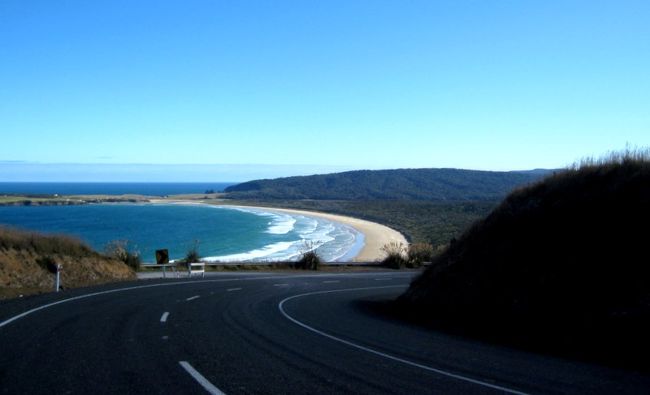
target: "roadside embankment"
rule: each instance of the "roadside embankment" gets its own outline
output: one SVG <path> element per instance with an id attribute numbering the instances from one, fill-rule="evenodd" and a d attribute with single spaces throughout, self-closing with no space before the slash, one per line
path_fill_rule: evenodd
<path id="1" fill-rule="evenodd" d="M 106 257 L 94 251 L 79 241 L 65 236 L 48 236 L 32 232 L 26 232 L 0 226 L 0 299 L 36 293 L 49 292 L 54 291 L 54 274 L 48 270 L 48 266 L 55 264 L 62 265 L 61 278 L 61 284 L 64 289 L 100 284 L 110 282 L 135 279 L 135 274 L 133 270 L 120 261 Z"/>

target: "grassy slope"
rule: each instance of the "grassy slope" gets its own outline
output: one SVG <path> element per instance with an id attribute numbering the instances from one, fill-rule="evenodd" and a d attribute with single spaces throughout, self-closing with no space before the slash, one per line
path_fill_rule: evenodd
<path id="1" fill-rule="evenodd" d="M 650 351 L 646 335 L 650 329 L 650 272 L 647 227 L 650 222 L 650 161 L 642 158 L 620 158 L 610 163 L 590 165 L 558 174 L 530 187 L 513 192 L 485 219 L 477 223 L 446 251 L 417 279 L 400 299 L 401 307 L 428 321 L 463 328 L 538 347 L 554 347 L 611 360 L 619 357 L 629 362 Z M 641 362 L 647 369 L 650 364 Z"/>
<path id="2" fill-rule="evenodd" d="M 63 265 L 62 278 L 62 284 L 65 288 L 69 288 L 135 278 L 134 272 L 121 262 L 108 258 L 95 252 L 77 240 L 63 236 L 47 236 L 32 232 L 26 232 L 8 228 L 0 227 L 0 298 L 32 293 L 53 291 L 53 275 L 48 272 L 46 262 L 50 259 L 55 262 Z"/>

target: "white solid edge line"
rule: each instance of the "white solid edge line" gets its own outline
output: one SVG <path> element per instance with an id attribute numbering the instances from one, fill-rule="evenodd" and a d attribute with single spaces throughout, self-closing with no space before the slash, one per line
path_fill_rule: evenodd
<path id="1" fill-rule="evenodd" d="M 0 328 L 31 314 L 41 310 L 65 303 L 101 295 L 140 289 L 157 287 L 183 285 L 192 284 L 243 281 L 252 281 L 276 279 L 305 278 L 311 278 L 319 276 L 335 276 L 362 277 L 372 275 L 390 275 L 393 273 L 352 273 L 338 274 L 316 275 L 304 275 L 282 276 L 275 275 L 254 277 L 227 278 L 203 280 L 181 281 L 176 282 L 141 285 L 96 292 L 77 296 L 60 300 L 55 302 L 50 303 L 31 309 L 0 322 Z"/>
<path id="2" fill-rule="evenodd" d="M 184 299 L 187 301 L 189 301 L 197 299 L 201 296 L 198 295 L 197 295 Z"/>
<path id="3" fill-rule="evenodd" d="M 312 292 L 295 295 L 284 299 L 277 305 L 283 316 L 292 322 L 308 330 L 325 337 L 363 351 L 398 362 L 429 371 L 452 378 L 509 393 L 520 395 L 527 395 L 527 393 L 490 383 L 431 367 L 414 362 L 363 346 L 334 336 L 314 328 L 290 316 L 284 309 L 284 304 L 290 300 L 313 295 L 341 292 L 346 292 L 366 290 L 404 287 L 404 285 L 396 285 L 392 286 L 366 287 Z"/>
<path id="4" fill-rule="evenodd" d="M 179 361 L 179 363 L 205 390 L 209 393 L 215 395 L 225 395 L 225 393 L 220 390 L 196 370 L 186 361 Z"/>
<path id="5" fill-rule="evenodd" d="M 160 320 L 161 324 L 162 323 L 166 322 L 168 317 L 170 313 L 168 312 L 164 312 L 161 317 Z"/>

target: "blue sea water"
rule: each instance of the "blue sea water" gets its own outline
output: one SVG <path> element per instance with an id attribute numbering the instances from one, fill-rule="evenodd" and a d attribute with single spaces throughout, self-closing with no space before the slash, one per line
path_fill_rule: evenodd
<path id="1" fill-rule="evenodd" d="M 236 184 L 234 183 L 213 182 L 197 183 L 140 183 L 136 182 L 122 183 L 94 183 L 90 182 L 78 183 L 56 182 L 0 182 L 0 194 L 27 194 L 31 195 L 38 194 L 53 195 L 51 194 L 68 195 L 94 194 L 109 195 L 136 194 L 154 196 L 161 196 L 177 194 L 200 194 L 210 190 L 217 192 L 223 191 L 227 187 Z"/>
<path id="2" fill-rule="evenodd" d="M 164 248 L 169 249 L 170 259 L 180 259 L 197 241 L 200 255 L 209 261 L 232 262 L 279 261 L 296 260 L 309 244 L 315 246 L 319 255 L 327 262 L 349 260 L 358 253 L 363 243 L 363 235 L 352 228 L 342 224 L 308 216 L 259 209 L 191 204 L 99 204 L 74 206 L 16 206 L 0 207 L 0 224 L 48 233 L 57 233 L 75 236 L 101 252 L 111 242 L 117 240 L 127 240 L 132 249 L 139 251 L 144 262 L 155 262 L 154 250 Z"/>

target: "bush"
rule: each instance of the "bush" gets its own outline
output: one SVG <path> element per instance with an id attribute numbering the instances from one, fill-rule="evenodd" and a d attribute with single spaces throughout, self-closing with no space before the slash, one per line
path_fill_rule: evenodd
<path id="1" fill-rule="evenodd" d="M 190 247 L 186 253 L 185 257 L 183 261 L 187 264 L 192 263 L 199 262 L 200 258 L 201 258 L 199 252 L 199 241 L 197 240 L 196 239 L 192 247 Z"/>
<path id="2" fill-rule="evenodd" d="M 321 262 L 320 258 L 315 251 L 310 251 L 303 254 L 298 262 L 297 261 L 295 267 L 299 269 L 308 270 L 318 270 Z"/>
<path id="3" fill-rule="evenodd" d="M 122 262 L 136 271 L 140 269 L 141 262 L 140 253 L 136 250 L 129 248 L 129 242 L 126 240 L 117 240 L 111 242 L 106 246 L 105 251 L 106 255 Z"/>
<path id="4" fill-rule="evenodd" d="M 409 245 L 407 253 L 408 259 L 406 266 L 410 268 L 414 268 L 419 267 L 425 262 L 430 262 L 432 259 L 434 254 L 434 250 L 432 245 L 427 243 L 415 243 L 410 245 Z"/>
<path id="5" fill-rule="evenodd" d="M 295 263 L 294 267 L 297 269 L 310 270 L 318 270 L 321 263 L 321 258 L 317 255 L 316 249 L 318 245 L 312 241 L 305 241 L 303 251 L 301 256 L 299 260 Z"/>
<path id="6" fill-rule="evenodd" d="M 385 245 L 380 249 L 387 255 L 382 262 L 387 267 L 395 269 L 399 269 L 403 266 L 406 266 L 407 262 L 406 254 L 407 250 L 403 243 L 391 242 Z"/>

